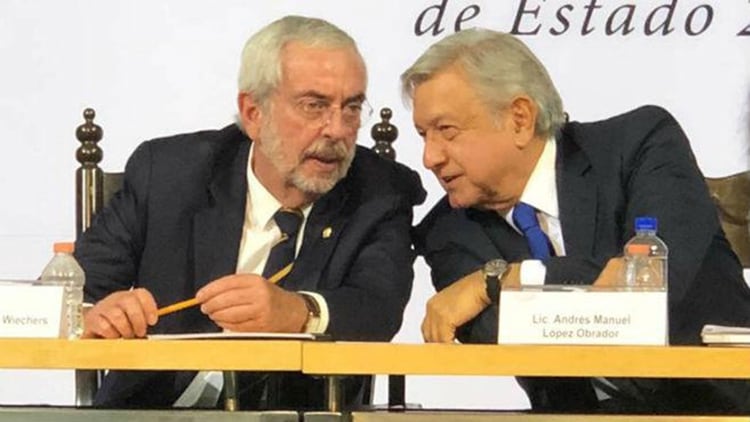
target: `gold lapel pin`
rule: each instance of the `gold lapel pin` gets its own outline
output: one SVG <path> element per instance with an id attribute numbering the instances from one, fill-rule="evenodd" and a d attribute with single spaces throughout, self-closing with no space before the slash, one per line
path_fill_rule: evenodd
<path id="1" fill-rule="evenodd" d="M 326 239 L 330 237 L 331 236 L 333 231 L 331 227 L 329 226 L 330 227 L 325 227 L 322 232 L 322 238 Z"/>

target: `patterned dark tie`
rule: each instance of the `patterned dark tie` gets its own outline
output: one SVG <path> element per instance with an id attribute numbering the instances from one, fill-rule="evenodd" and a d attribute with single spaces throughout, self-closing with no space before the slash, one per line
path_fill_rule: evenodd
<path id="1" fill-rule="evenodd" d="M 283 278 L 280 274 L 287 274 L 288 270 L 283 273 L 279 272 L 294 262 L 297 236 L 304 216 L 298 209 L 281 208 L 275 213 L 273 217 L 282 234 L 281 239 L 272 247 L 262 274 L 264 278 Z M 236 401 L 239 395 L 244 403 L 250 403 L 262 394 L 268 381 L 268 374 L 242 372 L 236 375 L 234 371 L 224 371 L 223 385 L 225 400 L 230 396 Z M 200 385 L 196 380 L 208 374 L 203 371 L 196 374 L 189 372 L 177 372 L 177 382 L 186 385 L 182 390 L 195 389 L 189 393 L 184 393 L 178 401 L 182 401 L 184 396 L 188 395 L 184 400 L 190 405 L 203 402 L 215 404 L 216 398 L 211 396 L 210 385 Z M 240 387 L 238 392 L 238 383 Z"/>
<path id="2" fill-rule="evenodd" d="M 526 203 L 520 202 L 514 207 L 512 217 L 514 223 L 522 232 L 527 241 L 532 258 L 543 261 L 547 261 L 551 256 L 551 244 L 549 238 L 542 230 L 536 215 L 536 209 Z"/>
<path id="3" fill-rule="evenodd" d="M 281 238 L 272 248 L 262 274 L 264 278 L 268 279 L 286 267 L 293 262 L 295 257 L 296 243 L 297 236 L 303 219 L 303 214 L 299 209 L 281 208 L 275 213 L 273 217 L 282 234 Z"/>

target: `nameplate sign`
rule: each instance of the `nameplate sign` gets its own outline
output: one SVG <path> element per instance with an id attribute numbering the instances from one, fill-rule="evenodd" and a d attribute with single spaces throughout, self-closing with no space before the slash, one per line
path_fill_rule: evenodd
<path id="1" fill-rule="evenodd" d="M 584 345 L 668 345 L 667 294 L 665 290 L 649 290 L 629 291 L 610 289 L 605 290 L 582 287 L 558 286 L 536 286 L 532 288 L 512 289 L 503 289 L 500 296 L 498 338 L 499 344 L 561 344 Z"/>
<path id="2" fill-rule="evenodd" d="M 64 331 L 63 308 L 63 286 L 44 286 L 27 283 L 1 283 L 0 288 L 0 337 L 5 338 L 61 338 Z"/>

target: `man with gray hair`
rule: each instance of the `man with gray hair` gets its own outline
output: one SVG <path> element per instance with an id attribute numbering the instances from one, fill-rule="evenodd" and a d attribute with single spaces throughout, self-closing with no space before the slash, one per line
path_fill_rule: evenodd
<path id="1" fill-rule="evenodd" d="M 646 215 L 658 218 L 660 236 L 669 247 L 669 333 L 671 345 L 700 344 L 700 331 L 704 324 L 750 325 L 750 292 L 742 277 L 741 266 L 726 239 L 686 136 L 672 116 L 661 108 L 649 105 L 603 121 L 591 123 L 567 122 L 557 90 L 543 65 L 519 39 L 505 33 L 476 29 L 450 35 L 430 47 L 402 76 L 404 94 L 413 101 L 413 121 L 424 142 L 423 161 L 447 192 L 416 229 L 415 244 L 431 268 L 437 293 L 428 302 L 422 330 L 426 342 L 497 342 L 498 285 L 533 284 L 616 284 L 621 273 L 623 245 L 634 235 L 634 218 Z M 747 383 L 709 380 L 651 380 L 563 378 L 519 378 L 534 408 L 547 411 L 690 412 L 742 412 L 750 409 Z M 486 276 L 499 267 L 507 268 L 497 277 Z"/>
<path id="2" fill-rule="evenodd" d="M 366 104 L 366 66 L 353 40 L 340 29 L 320 19 L 289 16 L 273 22 L 251 37 L 243 50 L 239 79 L 237 123 L 224 128 L 148 141 L 139 146 L 127 163 L 124 186 L 78 241 L 75 254 L 86 273 L 85 297 L 94 305 L 85 315 L 85 338 L 134 338 L 154 334 L 222 331 L 326 334 L 337 340 L 389 341 L 398 330 L 411 289 L 413 257 L 410 235 L 413 206 L 422 202 L 425 196 L 417 173 L 355 144 Z M 97 394 L 96 405 L 112 407 L 160 407 L 172 405 L 194 378 L 195 373 L 109 372 Z M 240 377 L 240 400 L 244 408 L 310 408 L 323 407 L 322 381 L 290 373 L 267 384 L 265 377 Z M 159 317 L 156 308 L 196 297 L 199 306 Z M 272 403 L 269 388 L 283 392 L 279 402 Z M 363 400 L 350 388 L 348 403 Z"/>

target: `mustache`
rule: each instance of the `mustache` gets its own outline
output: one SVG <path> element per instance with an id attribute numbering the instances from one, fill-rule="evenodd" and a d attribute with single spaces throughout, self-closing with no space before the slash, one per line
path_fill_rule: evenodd
<path id="1" fill-rule="evenodd" d="M 316 141 L 309 147 L 305 151 L 303 155 L 303 159 L 311 158 L 326 161 L 342 161 L 348 158 L 351 152 L 344 141 L 330 140 L 322 139 L 317 141 Z"/>

